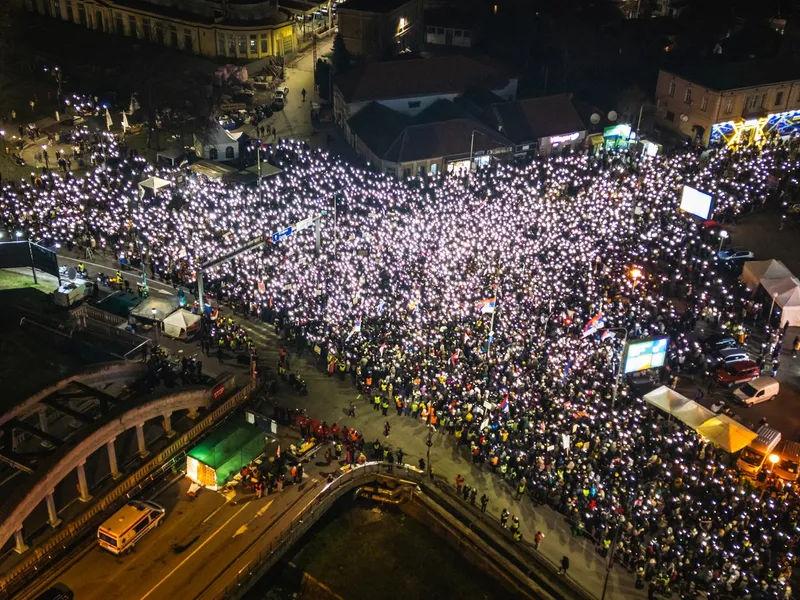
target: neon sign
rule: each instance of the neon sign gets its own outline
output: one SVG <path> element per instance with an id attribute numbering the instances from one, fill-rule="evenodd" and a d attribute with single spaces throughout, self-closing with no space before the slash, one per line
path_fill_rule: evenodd
<path id="1" fill-rule="evenodd" d="M 552 136 L 549 138 L 550 144 L 555 145 L 562 143 L 571 142 L 577 140 L 580 136 L 580 132 L 576 132 L 568 134 Z"/>

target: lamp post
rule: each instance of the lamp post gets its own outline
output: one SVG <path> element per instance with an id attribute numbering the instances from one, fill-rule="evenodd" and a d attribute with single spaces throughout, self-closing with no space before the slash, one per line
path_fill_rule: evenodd
<path id="1" fill-rule="evenodd" d="M 767 329 L 768 331 L 771 327 L 771 323 L 775 304 L 778 293 L 773 293 L 771 294 L 772 300 L 770 311 L 768 316 L 767 325 Z"/>
<path id="2" fill-rule="evenodd" d="M 628 337 L 628 332 L 627 328 L 621 327 L 614 328 L 608 328 L 609 331 L 620 331 L 625 332 L 622 341 L 622 348 L 614 374 L 614 380 L 612 390 L 612 397 L 611 408 L 613 409 L 615 405 L 619 385 L 619 381 L 622 373 L 622 362 L 624 354 L 625 345 Z"/>
<path id="3" fill-rule="evenodd" d="M 718 255 L 720 251 L 721 252 L 724 240 L 727 239 L 729 234 L 726 230 L 722 229 L 719 234 L 720 240 L 719 246 L 718 249 Z"/>
<path id="4" fill-rule="evenodd" d="M 151 310 L 152 316 L 154 322 L 153 326 L 155 331 L 155 340 L 157 344 L 159 337 L 159 332 L 158 323 L 156 319 L 157 312 L 157 308 L 152 306 Z"/>
<path id="5" fill-rule="evenodd" d="M 606 567 L 606 571 L 603 589 L 602 593 L 601 600 L 605 600 L 607 587 L 614 562 L 614 557 L 616 549 L 618 542 L 619 535 L 621 530 L 621 525 L 618 524 L 616 529 L 613 543 L 611 548 L 609 552 L 609 557 L 608 562 Z"/>
<path id="6" fill-rule="evenodd" d="M 429 425 L 428 433 L 428 437 L 426 441 L 427 451 L 427 458 L 426 469 L 429 480 L 432 478 L 431 453 L 431 448 L 433 444 L 432 439 L 434 429 L 432 425 Z"/>

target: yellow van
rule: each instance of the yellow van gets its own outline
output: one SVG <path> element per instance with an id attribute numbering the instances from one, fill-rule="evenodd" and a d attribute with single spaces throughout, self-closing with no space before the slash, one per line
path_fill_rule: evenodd
<path id="1" fill-rule="evenodd" d="M 777 462 L 771 465 L 772 472 L 779 477 L 787 481 L 793 482 L 798 480 L 798 473 L 800 465 L 800 443 L 793 441 L 783 441 L 775 448 L 774 453 L 778 458 Z"/>
<path id="2" fill-rule="evenodd" d="M 136 543 L 150 530 L 160 525 L 165 515 L 165 509 L 156 503 L 147 501 L 131 501 L 101 525 L 98 529 L 97 536 L 99 545 L 110 552 L 120 555 L 132 550 Z"/>

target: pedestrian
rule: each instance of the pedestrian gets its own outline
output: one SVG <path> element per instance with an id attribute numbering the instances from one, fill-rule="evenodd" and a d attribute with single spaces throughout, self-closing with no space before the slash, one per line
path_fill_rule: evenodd
<path id="1" fill-rule="evenodd" d="M 348 416 L 354 418 L 356 417 L 356 407 L 355 403 L 351 401 L 349 405 L 348 412 Z"/>
<path id="2" fill-rule="evenodd" d="M 467 501 L 469 496 L 470 491 L 470 487 L 468 485 L 464 485 L 462 489 L 462 496 L 464 501 Z"/>
<path id="3" fill-rule="evenodd" d="M 534 549 L 538 549 L 541 542 L 544 536 L 541 531 L 537 531 L 534 537 Z"/>
<path id="4" fill-rule="evenodd" d="M 389 422 L 387 420 L 384 425 L 384 436 L 387 437 L 389 436 L 390 431 L 391 427 Z"/>
<path id="5" fill-rule="evenodd" d="M 461 493 L 464 482 L 464 480 L 460 473 L 458 474 L 455 480 L 457 489 L 457 493 Z"/>
<path id="6" fill-rule="evenodd" d="M 800 336 L 796 336 L 794 339 L 792 346 L 793 354 L 792 352 L 792 357 L 796 359 L 798 351 L 800 351 Z"/>
<path id="7" fill-rule="evenodd" d="M 771 373 L 773 378 L 776 377 L 778 371 L 780 366 L 780 364 L 779 360 L 775 360 L 772 365 L 772 369 Z"/>
<path id="8" fill-rule="evenodd" d="M 304 104 L 306 96 L 307 93 L 305 89 L 303 88 L 301 92 L 302 97 L 302 101 Z"/>
<path id="9" fill-rule="evenodd" d="M 485 514 L 487 506 L 489 500 L 488 496 L 484 493 L 481 498 L 481 512 Z"/>
<path id="10" fill-rule="evenodd" d="M 501 526 L 505 528 L 510 514 L 507 508 L 504 508 L 501 513 L 500 520 L 500 522 Z"/>
<path id="11" fill-rule="evenodd" d="M 425 470 L 426 464 L 424 459 L 422 458 L 420 458 L 418 462 L 419 470 L 424 472 Z"/>
<path id="12" fill-rule="evenodd" d="M 477 495 L 477 491 L 475 487 L 470 490 L 470 495 L 469 499 L 471 506 L 475 506 L 476 499 Z"/>
<path id="13" fill-rule="evenodd" d="M 564 575 L 566 575 L 568 570 L 570 566 L 570 562 L 568 556 L 564 555 L 561 560 L 560 563 L 559 574 Z"/>

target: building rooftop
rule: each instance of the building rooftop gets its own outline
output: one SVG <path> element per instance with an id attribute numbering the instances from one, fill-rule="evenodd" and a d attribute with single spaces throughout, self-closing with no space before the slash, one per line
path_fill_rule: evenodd
<path id="1" fill-rule="evenodd" d="M 712 60 L 695 63 L 688 63 L 679 67 L 662 70 L 688 80 L 703 87 L 717 91 L 723 91 L 771 84 L 800 79 L 800 62 L 791 60 L 786 57 L 762 59 L 740 62 L 726 62 L 722 60 Z"/>
<path id="2" fill-rule="evenodd" d="M 586 126 L 574 106 L 571 94 L 560 94 L 551 96 L 502 103 L 494 106 L 494 113 L 503 129 L 504 134 L 517 143 L 523 143 L 554 135 L 567 134 L 585 130 Z"/>
<path id="3" fill-rule="evenodd" d="M 336 77 L 336 85 L 341 91 L 347 102 L 364 102 L 440 94 L 459 94 L 471 87 L 480 86 L 491 90 L 506 87 L 511 78 L 503 68 L 489 60 L 461 55 L 453 55 L 424 59 L 402 60 L 365 64 L 351 69 Z"/>
<path id="4" fill-rule="evenodd" d="M 153 14 L 194 23 L 225 25 L 241 27 L 253 27 L 275 25 L 289 21 L 289 15 L 279 10 L 273 10 L 266 13 L 262 18 L 250 19 L 236 18 L 235 7 L 231 12 L 231 14 L 220 19 L 215 19 L 212 15 L 163 4 L 155 0 L 113 0 L 112 5 L 148 12 Z M 244 5 L 248 2 L 239 2 Z"/>
<path id="5" fill-rule="evenodd" d="M 337 11 L 346 10 L 377 13 L 388 13 L 406 4 L 419 1 L 417 0 L 346 0 L 345 2 L 337 6 Z"/>
<path id="6" fill-rule="evenodd" d="M 370 149 L 375 155 L 385 160 L 400 163 L 469 153 L 473 131 L 475 131 L 473 151 L 478 152 L 512 145 L 506 137 L 477 120 L 470 117 L 448 100 L 440 100 L 412 119 L 374 101 L 348 120 L 349 127 Z"/>

